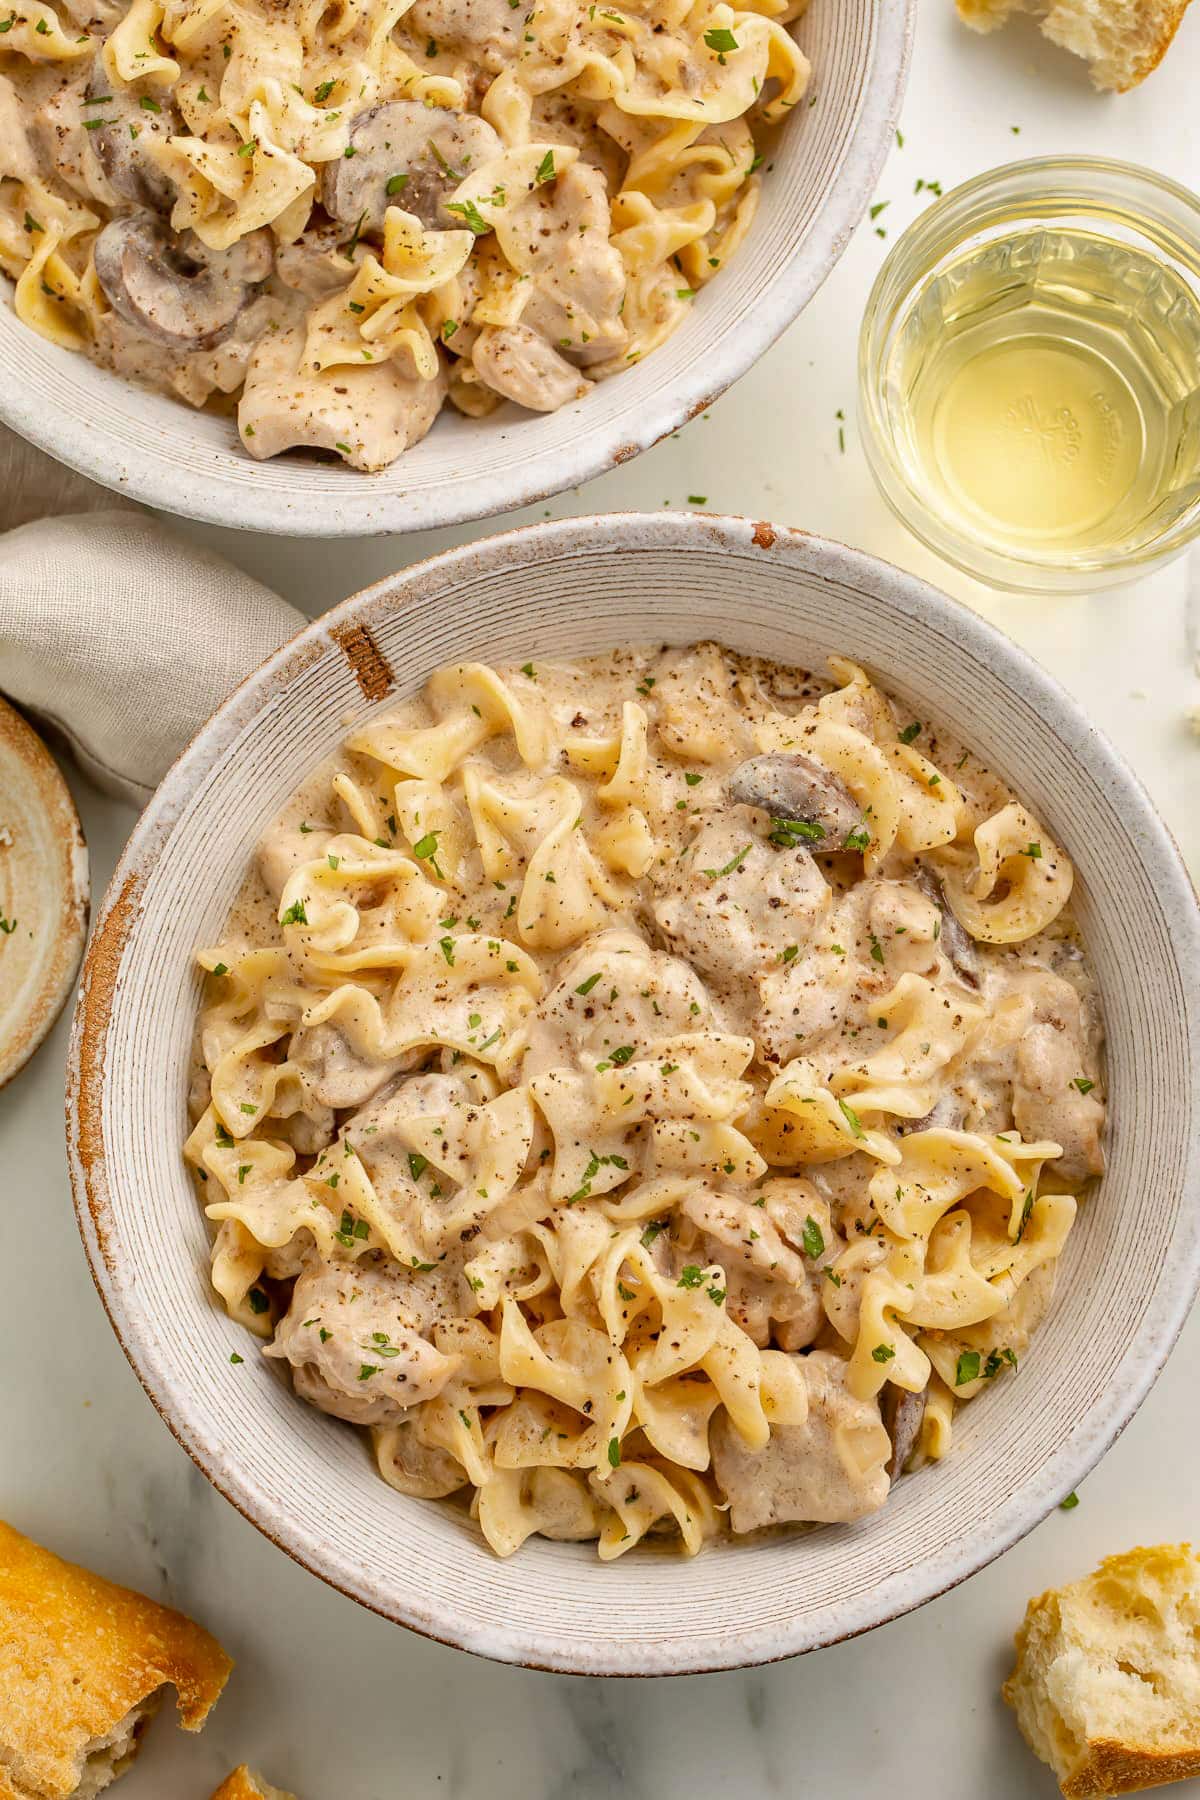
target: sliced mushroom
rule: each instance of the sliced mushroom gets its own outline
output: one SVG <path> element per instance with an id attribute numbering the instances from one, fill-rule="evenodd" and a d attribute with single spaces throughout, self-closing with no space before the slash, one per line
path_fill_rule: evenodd
<path id="1" fill-rule="evenodd" d="M 227 332 L 273 266 L 269 231 L 255 231 L 224 252 L 211 252 L 189 233 L 178 237 L 156 218 L 145 212 L 112 220 L 95 240 L 94 259 L 96 274 L 107 299 L 121 318 L 157 341 L 189 349 L 213 347 Z"/>
<path id="2" fill-rule="evenodd" d="M 915 1119 L 896 1120 L 896 1128 L 901 1135 L 934 1129 L 944 1129 L 957 1130 L 962 1128 L 966 1114 L 966 1109 L 960 1097 L 951 1090 L 940 1096 L 927 1114 Z"/>
<path id="3" fill-rule="evenodd" d="M 123 199 L 155 211 L 166 212 L 175 200 L 175 186 L 147 151 L 156 138 L 164 140 L 185 130 L 171 97 L 147 90 L 140 92 L 109 80 L 102 59 L 97 59 L 85 91 L 83 107 L 86 143 L 110 187 Z"/>
<path id="4" fill-rule="evenodd" d="M 847 839 L 857 835 L 860 845 L 865 841 L 862 810 L 842 782 L 820 763 L 799 752 L 762 755 L 741 765 L 730 778 L 727 790 L 731 801 L 763 809 L 782 824 L 809 828 L 781 834 L 789 846 L 807 842 L 812 847 L 843 848 Z"/>
<path id="5" fill-rule="evenodd" d="M 445 211 L 443 204 L 469 173 L 504 149 L 498 134 L 482 118 L 408 101 L 398 101 L 366 109 L 352 122 L 345 154 L 322 167 L 321 203 L 333 219 L 368 231 L 381 227 L 389 204 L 416 215 L 426 227 L 462 225 L 462 220 Z"/>
<path id="6" fill-rule="evenodd" d="M 975 942 L 958 919 L 948 904 L 940 881 L 927 867 L 919 864 L 916 876 L 916 885 L 938 908 L 941 920 L 939 939 L 942 949 L 965 984 L 974 989 L 979 987 L 980 966 Z"/>
<path id="7" fill-rule="evenodd" d="M 888 1382 L 882 1395 L 881 1412 L 884 1426 L 892 1443 L 892 1453 L 885 1470 L 893 1482 L 902 1474 L 916 1447 L 925 1410 L 926 1392 L 913 1393 Z"/>
<path id="8" fill-rule="evenodd" d="M 592 384 L 537 333 L 523 323 L 509 327 L 486 327 L 481 330 L 472 355 L 472 364 L 481 381 L 489 388 L 531 411 L 552 412 L 568 402 L 585 396 Z"/>

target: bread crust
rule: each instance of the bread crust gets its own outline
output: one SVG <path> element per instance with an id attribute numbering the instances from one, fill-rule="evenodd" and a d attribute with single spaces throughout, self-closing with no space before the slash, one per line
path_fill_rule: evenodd
<path id="1" fill-rule="evenodd" d="M 130 1713 L 166 1686 L 174 1687 L 180 1723 L 189 1731 L 199 1731 L 225 1684 L 233 1664 L 214 1637 L 183 1615 L 65 1561 L 0 1521 L 0 1800 L 65 1800 L 76 1791 L 84 1748 L 116 1731 Z"/>
<path id="2" fill-rule="evenodd" d="M 1200 1746 L 1193 1746 L 1173 1752 L 1166 1752 L 1147 1746 L 1098 1739 L 1090 1741 L 1087 1759 L 1060 1787 L 1067 1800 L 1094 1800 L 1098 1796 L 1117 1796 L 1187 1779 L 1200 1773 Z"/>
<path id="3" fill-rule="evenodd" d="M 1081 1676 L 1070 1677 L 1074 1704 L 1064 1718 L 1062 1675 L 1056 1688 L 1052 1675 L 1082 1653 L 1092 1679 L 1101 1679 L 1104 1666 L 1126 1669 L 1125 1656 L 1135 1659 L 1135 1666 L 1167 1671 L 1182 1639 L 1189 1660 L 1195 1616 L 1191 1598 L 1200 1588 L 1200 1567 L 1187 1544 L 1136 1547 L 1105 1559 L 1094 1573 L 1059 1590 L 1047 1590 L 1030 1601 L 1014 1639 L 1017 1659 L 1001 1690 L 1032 1750 L 1056 1771 L 1064 1800 L 1102 1800 L 1200 1776 L 1200 1714 L 1189 1696 L 1181 1700 L 1169 1726 L 1136 1704 L 1121 1718 L 1080 1689 Z M 1140 1645 L 1142 1663 L 1129 1638 L 1127 1621 L 1145 1612 L 1147 1637 Z M 1106 1735 L 1080 1722 L 1084 1715 L 1096 1722 L 1103 1717 Z"/>
<path id="4" fill-rule="evenodd" d="M 1038 20 L 1043 33 L 1051 42 L 1087 60 L 1094 85 L 1101 91 L 1128 92 L 1145 80 L 1160 64 L 1186 15 L 1190 0 L 1138 0 L 1136 19 L 1128 41 L 1113 53 L 1090 55 L 1076 39 L 1077 28 L 1086 22 L 1088 13 L 1102 10 L 1093 0 L 957 0 L 958 11 L 964 22 L 981 33 L 1001 27 L 1014 12 L 1028 12 Z M 1100 70 L 1104 64 L 1122 64 L 1116 78 L 1105 79 Z"/>
<path id="5" fill-rule="evenodd" d="M 294 1796 L 264 1785 L 261 1778 L 255 1775 L 244 1763 L 232 1772 L 213 1795 L 211 1800 L 297 1800 Z"/>

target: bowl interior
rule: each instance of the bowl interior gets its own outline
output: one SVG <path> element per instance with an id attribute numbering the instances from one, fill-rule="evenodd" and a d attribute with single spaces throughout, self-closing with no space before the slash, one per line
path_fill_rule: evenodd
<path id="1" fill-rule="evenodd" d="M 99 482 L 171 511 L 225 525 L 296 535 L 360 535 L 437 527 L 503 512 L 574 485 L 634 455 L 686 421 L 743 374 L 808 301 L 835 261 L 866 207 L 890 143 L 904 78 L 915 0 L 815 0 L 794 30 L 814 69 L 810 98 L 775 137 L 755 225 L 728 269 L 698 297 L 684 325 L 647 360 L 595 387 L 583 400 L 544 417 L 505 408 L 483 421 L 465 419 L 446 406 L 432 433 L 384 472 L 367 477 L 333 460 L 302 452 L 255 463 L 240 446 L 232 422 L 128 383 L 37 336 L 17 319 L 10 304 L 0 305 L 0 418 L 42 448 Z"/>
<path id="2" fill-rule="evenodd" d="M 358 1599 L 418 1629 L 497 1657 L 586 1672 L 666 1672 L 732 1666 L 803 1650 L 881 1621 L 945 1588 L 1007 1546 L 1077 1483 L 1142 1399 L 1187 1312 L 1200 1264 L 1194 1193 L 1200 1149 L 1189 1121 L 1200 1081 L 1200 925 L 1185 872 L 1140 787 L 1070 701 L 1012 645 L 926 585 L 861 555 L 797 532 L 669 515 L 570 522 L 512 534 L 435 559 L 345 603 L 263 667 L 200 735 L 145 813 L 111 889 L 89 964 L 72 1057 L 71 1151 L 81 1225 L 100 1289 L 131 1360 L 169 1423 L 220 1489 L 291 1553 Z M 245 1334 L 220 1312 L 207 1287 L 207 1232 L 182 1163 L 187 1055 L 198 993 L 191 952 L 218 932 L 258 834 L 307 771 L 386 698 L 367 699 L 354 670 L 365 642 L 364 626 L 405 694 L 450 660 L 569 656 L 641 639 L 684 644 L 706 635 L 811 667 L 836 650 L 860 659 L 921 715 L 939 718 L 990 759 L 1076 861 L 1078 907 L 1106 1004 L 1113 1103 L 1109 1169 L 1068 1244 L 1055 1305 L 1020 1370 L 966 1408 L 950 1460 L 901 1482 L 883 1512 L 859 1525 L 715 1547 L 694 1560 L 640 1553 L 606 1567 L 589 1548 L 532 1540 L 511 1562 L 498 1561 L 458 1510 L 400 1497 L 377 1478 L 360 1435 L 298 1402 L 260 1358 L 229 1365 Z"/>

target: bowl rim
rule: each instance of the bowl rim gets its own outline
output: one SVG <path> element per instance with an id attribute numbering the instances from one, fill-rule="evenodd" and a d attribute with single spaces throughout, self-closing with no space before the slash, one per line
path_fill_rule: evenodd
<path id="1" fill-rule="evenodd" d="M 443 490 L 417 494 L 378 487 L 378 477 L 347 469 L 337 498 L 310 498 L 257 482 L 195 481 L 149 452 L 131 461 L 126 440 L 113 437 L 101 416 L 83 433 L 54 408 L 47 408 L 33 384 L 0 383 L 0 422 L 77 473 L 136 501 L 203 523 L 290 537 L 355 537 L 397 535 L 470 523 L 532 505 L 627 462 L 701 414 L 746 373 L 800 314 L 835 266 L 866 211 L 892 143 L 907 80 L 915 32 L 917 0 L 874 0 L 875 33 L 861 114 L 799 250 L 756 299 L 737 329 L 720 339 L 717 357 L 694 358 L 677 382 L 646 394 L 636 415 L 627 410 L 601 430 L 580 429 L 570 459 L 549 448 L 527 458 L 501 446 L 497 467 L 481 468 Z M 181 432 L 190 416 L 185 401 L 177 402 Z"/>
<path id="2" fill-rule="evenodd" d="M 348 597 L 278 648 L 231 693 L 178 757 L 136 823 L 101 902 L 85 958 L 69 1047 L 65 1101 L 67 1149 L 75 1215 L 95 1286 L 125 1357 L 166 1426 L 214 1487 L 272 1543 L 335 1590 L 423 1637 L 493 1659 L 549 1672 L 625 1677 L 704 1673 L 763 1665 L 851 1639 L 918 1608 L 980 1571 L 1021 1539 L 1079 1485 L 1133 1418 L 1164 1366 L 1200 1289 L 1200 1216 L 1193 1223 L 1184 1254 L 1166 1268 L 1136 1340 L 1144 1354 L 1124 1357 L 1093 1406 L 1030 1480 L 1013 1495 L 984 1538 L 977 1525 L 893 1580 L 891 1599 L 863 1601 L 854 1619 L 822 1632 L 812 1621 L 722 1631 L 669 1665 L 656 1650 L 628 1642 L 620 1659 L 553 1643 L 553 1629 L 498 1624 L 463 1626 L 447 1615 L 434 1626 L 414 1595 L 384 1592 L 362 1565 L 326 1547 L 322 1556 L 239 1471 L 206 1448 L 195 1425 L 172 1405 L 172 1384 L 140 1319 L 138 1271 L 120 1268 L 108 1245 L 112 1219 L 103 1128 L 106 1040 L 124 955 L 138 924 L 139 894 L 191 796 L 258 716 L 277 705 L 291 677 L 331 650 L 344 655 L 346 634 L 372 623 L 381 611 L 410 610 L 460 570 L 477 575 L 506 562 L 544 562 L 603 548 L 623 551 L 708 549 L 743 555 L 770 554 L 803 575 L 855 581 L 868 593 L 887 587 L 917 631 L 935 621 L 962 649 L 1042 703 L 1063 749 L 1134 807 L 1146 833 L 1141 855 L 1150 862 L 1172 919 L 1171 952 L 1187 992 L 1200 993 L 1200 900 L 1174 839 L 1141 781 L 1075 699 L 1012 638 L 931 583 L 865 552 L 804 530 L 731 515 L 631 512 L 589 515 L 513 528 L 412 564 Z M 1193 1023 L 1196 1114 L 1200 1116 L 1200 1010 Z M 1200 1149 L 1200 1129 L 1193 1129 L 1189 1167 Z"/>

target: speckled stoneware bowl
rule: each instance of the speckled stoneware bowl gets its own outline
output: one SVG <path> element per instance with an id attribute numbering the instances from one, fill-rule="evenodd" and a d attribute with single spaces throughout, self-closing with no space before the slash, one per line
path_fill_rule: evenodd
<path id="1" fill-rule="evenodd" d="M 1200 914 L 1176 850 L 1139 784 L 1079 709 L 1020 649 L 931 587 L 866 555 L 781 527 L 693 514 L 578 519 L 502 535 L 416 566 L 337 607 L 255 672 L 197 737 L 144 812 L 107 895 L 89 954 L 71 1054 L 69 1144 L 79 1221 L 98 1286 L 128 1356 L 167 1423 L 216 1486 L 265 1533 L 306 1566 L 369 1607 L 431 1636 L 499 1658 L 572 1672 L 657 1674 L 740 1666 L 814 1648 L 885 1621 L 968 1576 L 1029 1529 L 1086 1475 L 1146 1394 L 1188 1311 L 1200 1277 Z M 259 834 L 301 779 L 356 725 L 453 660 L 570 656 L 643 640 L 686 643 L 707 634 L 740 648 L 816 667 L 835 650 L 858 657 L 922 717 L 933 715 L 988 757 L 1076 861 L 1078 908 L 1101 984 L 1108 1022 L 1112 1124 L 1108 1171 L 1068 1244 L 1056 1304 L 1021 1369 L 964 1410 L 956 1451 L 946 1462 L 902 1480 L 883 1512 L 858 1525 L 716 1545 L 694 1559 L 642 1550 L 605 1566 L 590 1547 L 531 1540 L 511 1561 L 496 1560 L 462 1510 L 400 1497 L 377 1477 L 362 1436 L 294 1398 L 275 1368 L 256 1356 L 230 1366 L 247 1339 L 216 1305 L 208 1285 L 208 1234 L 183 1164 L 186 1060 L 199 993 L 191 952 L 217 936 Z"/>
<path id="2" fill-rule="evenodd" d="M 385 471 L 368 477 L 334 460 L 300 452 L 258 463 L 241 448 L 233 423 L 124 381 L 39 338 L 16 319 L 7 297 L 12 285 L 0 280 L 0 420 L 84 475 L 156 507 L 218 524 L 290 535 L 348 536 L 415 531 L 499 514 L 576 485 L 637 454 L 699 413 L 747 370 L 802 310 L 833 266 L 867 207 L 893 137 L 910 49 L 917 0 L 813 0 L 794 32 L 814 69 L 810 98 L 775 137 L 757 218 L 735 260 L 697 299 L 684 326 L 652 355 L 554 414 L 537 416 L 506 406 L 484 421 L 465 419 L 447 407 L 426 439 Z"/>

